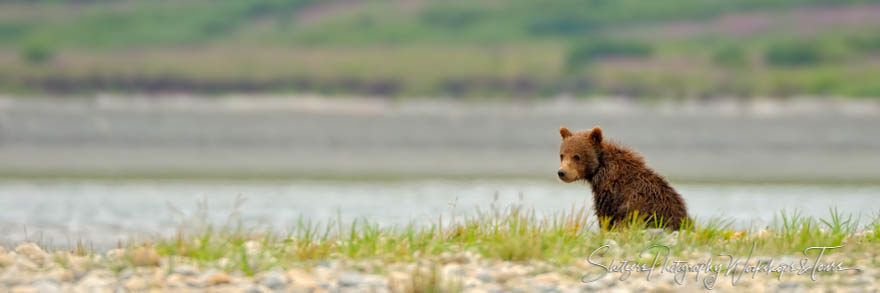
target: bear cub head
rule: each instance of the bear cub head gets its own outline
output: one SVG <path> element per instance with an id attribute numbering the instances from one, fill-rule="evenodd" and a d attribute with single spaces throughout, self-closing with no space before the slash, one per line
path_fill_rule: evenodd
<path id="1" fill-rule="evenodd" d="M 572 133 L 566 127 L 561 127 L 559 131 L 562 138 L 562 143 L 560 147 L 560 167 L 557 174 L 562 181 L 569 183 L 578 180 L 589 180 L 598 171 L 600 164 L 600 154 L 602 142 L 602 130 L 597 126 L 591 130 Z"/>

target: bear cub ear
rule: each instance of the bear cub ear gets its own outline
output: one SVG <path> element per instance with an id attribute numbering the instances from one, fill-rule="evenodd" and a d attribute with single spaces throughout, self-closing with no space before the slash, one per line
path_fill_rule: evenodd
<path id="1" fill-rule="evenodd" d="M 561 127 L 559 131 L 562 138 L 563 139 L 565 139 L 571 136 L 572 136 L 572 134 L 565 126 Z"/>
<path id="2" fill-rule="evenodd" d="M 603 138 L 602 136 L 602 132 L 599 126 L 595 126 L 590 133 L 589 137 L 591 142 L 595 145 L 597 145 L 601 144 Z"/>

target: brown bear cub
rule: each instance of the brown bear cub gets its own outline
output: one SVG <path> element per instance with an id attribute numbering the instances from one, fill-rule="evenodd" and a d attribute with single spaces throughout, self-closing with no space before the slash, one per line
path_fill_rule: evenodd
<path id="1" fill-rule="evenodd" d="M 670 186 L 666 179 L 647 167 L 639 154 L 626 148 L 604 140 L 601 129 L 597 126 L 591 130 L 572 133 L 566 127 L 559 128 L 562 139 L 560 150 L 561 165 L 557 176 L 567 183 L 579 180 L 585 180 L 590 183 L 594 197 L 594 208 L 601 224 L 604 218 L 611 223 L 606 227 L 612 227 L 616 224 L 622 224 L 632 217 L 634 213 L 648 222 L 648 227 L 656 227 L 661 225 L 666 228 L 678 230 L 683 222 L 689 219 L 683 198 Z"/>

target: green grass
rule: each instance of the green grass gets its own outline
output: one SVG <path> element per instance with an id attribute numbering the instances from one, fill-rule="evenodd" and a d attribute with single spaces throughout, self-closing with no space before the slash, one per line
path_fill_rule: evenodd
<path id="1" fill-rule="evenodd" d="M 669 245 L 671 256 L 681 259 L 691 259 L 724 253 L 746 256 L 754 245 L 755 255 L 766 256 L 790 255 L 799 257 L 806 247 L 846 245 L 836 255 L 880 252 L 880 217 L 862 224 L 832 208 L 828 217 L 818 219 L 787 211 L 780 212 L 776 221 L 763 229 L 745 231 L 732 229 L 730 220 L 721 218 L 697 219 L 675 232 L 656 233 L 640 221 L 607 230 L 599 229 L 591 210 L 574 204 L 569 209 L 544 216 L 537 215 L 534 211 L 516 206 L 501 208 L 493 204 L 489 209 L 477 210 L 472 216 L 452 220 L 450 224 L 441 225 L 443 218 L 400 227 L 383 227 L 365 220 L 343 223 L 338 220 L 319 222 L 301 218 L 287 230 L 280 231 L 242 225 L 233 212 L 228 223 L 218 226 L 205 223 L 203 212 L 199 212 L 180 226 L 178 233 L 169 237 L 156 237 L 148 241 L 123 245 L 126 254 L 114 265 L 117 271 L 136 265 L 135 254 L 146 249 L 157 252 L 161 259 L 167 259 L 169 270 L 180 261 L 252 275 L 262 271 L 280 268 L 306 267 L 323 260 L 375 260 L 381 263 L 411 262 L 421 260 L 443 261 L 451 256 L 472 253 L 488 259 L 523 262 L 539 261 L 557 265 L 565 265 L 585 259 L 593 250 L 605 244 L 612 244 L 611 256 L 622 257 L 638 256 L 653 244 Z M 420 287 L 437 287 L 436 272 L 415 272 Z M 78 245 L 76 255 L 91 255 L 87 248 Z"/>

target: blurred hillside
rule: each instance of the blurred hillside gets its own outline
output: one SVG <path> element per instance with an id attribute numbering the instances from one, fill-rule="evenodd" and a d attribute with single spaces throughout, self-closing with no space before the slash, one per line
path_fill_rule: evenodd
<path id="1" fill-rule="evenodd" d="M 783 0 L 773 1 L 745 0 L 711 1 L 687 0 L 562 0 L 552 1 L 500 0 L 496 1 L 426 0 L 369 1 L 353 0 L 268 0 L 234 1 L 183 0 L 73 0 L 15 1 L 0 1 L 0 92 L 34 94 L 113 92 L 182 92 L 191 93 L 266 92 L 393 96 L 528 97 L 609 95 L 640 98 L 784 97 L 802 95 L 880 98 L 880 1 Z"/>

